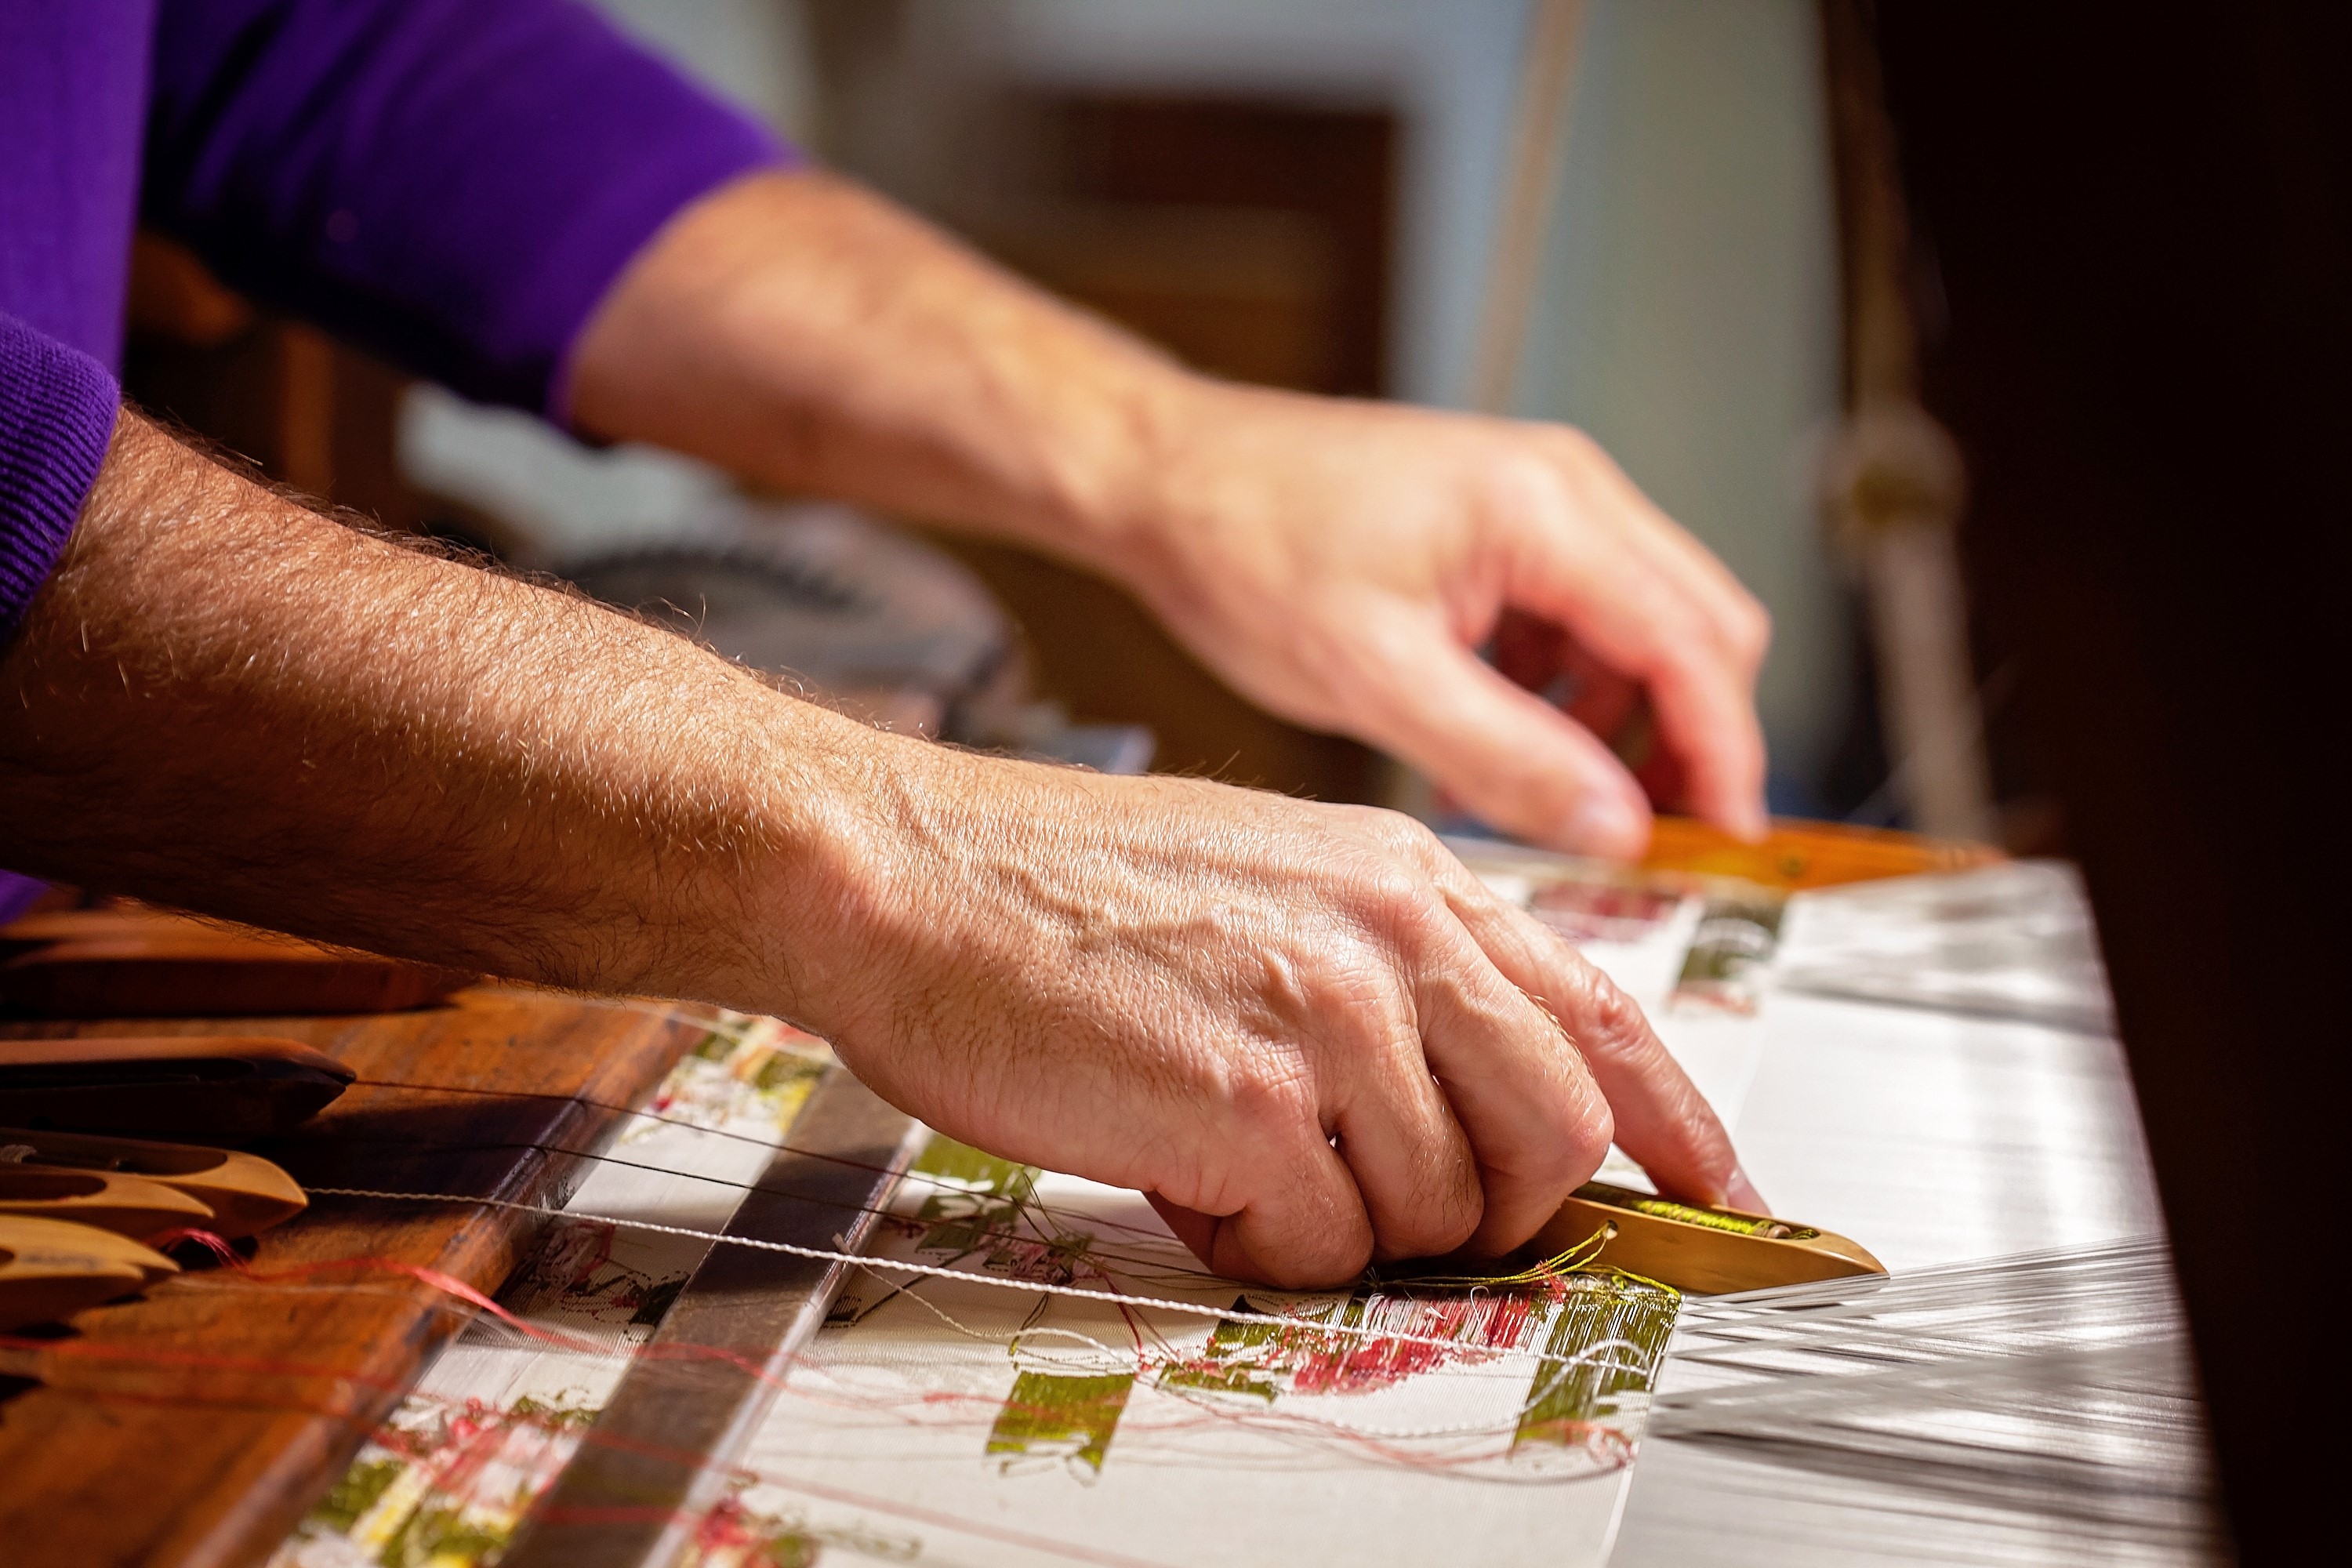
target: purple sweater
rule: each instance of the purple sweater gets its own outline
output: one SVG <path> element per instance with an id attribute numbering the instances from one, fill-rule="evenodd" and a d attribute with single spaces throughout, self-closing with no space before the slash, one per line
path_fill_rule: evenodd
<path id="1" fill-rule="evenodd" d="M 761 127 L 715 101 L 570 0 L 0 0 L 0 652 L 58 559 L 106 451 L 120 395 L 110 371 L 120 356 L 131 233 L 144 222 L 191 244 L 225 280 L 470 395 L 562 417 L 567 350 L 593 306 L 627 260 L 679 207 L 731 177 L 792 157 Z M 0 871 L 0 920 L 25 900 L 25 886 Z"/>

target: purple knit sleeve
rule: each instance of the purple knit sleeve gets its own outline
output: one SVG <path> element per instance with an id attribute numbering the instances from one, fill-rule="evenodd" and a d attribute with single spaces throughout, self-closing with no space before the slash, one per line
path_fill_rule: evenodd
<path id="1" fill-rule="evenodd" d="M 156 37 L 142 204 L 143 216 L 190 242 L 231 285 L 295 311 L 469 395 L 563 417 L 565 359 L 574 336 L 627 260 L 682 206 L 738 174 L 792 163 L 794 155 L 757 122 L 718 101 L 572 0 L 163 0 Z"/>
<path id="2" fill-rule="evenodd" d="M 108 450 L 119 405 L 118 385 L 99 362 L 32 329 L 13 316 L 0 311 L 0 650 L 12 639 L 38 590 L 56 565 Z"/>

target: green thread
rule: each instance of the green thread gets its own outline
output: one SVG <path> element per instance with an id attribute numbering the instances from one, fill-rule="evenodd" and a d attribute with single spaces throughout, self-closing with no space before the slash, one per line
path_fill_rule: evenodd
<path id="1" fill-rule="evenodd" d="M 1056 1454 L 1099 1474 L 1135 1378 L 1133 1373 L 1076 1376 L 1022 1371 L 997 1416 L 985 1449 L 988 1456 L 1003 1458 L 1008 1468 L 1019 1458 Z"/>
<path id="2" fill-rule="evenodd" d="M 346 1535 L 376 1503 L 406 1467 L 401 1459 L 389 1458 L 376 1460 L 354 1462 L 344 1476 L 310 1512 L 310 1521 Z"/>
<path id="3" fill-rule="evenodd" d="M 1593 1436 L 1594 1426 L 1634 1412 L 1633 1400 L 1646 1400 L 1677 1316 L 1680 1293 L 1620 1272 L 1577 1275 L 1554 1310 L 1544 1358 L 1538 1364 L 1513 1441 L 1514 1449 L 1531 1442 L 1572 1447 Z"/>

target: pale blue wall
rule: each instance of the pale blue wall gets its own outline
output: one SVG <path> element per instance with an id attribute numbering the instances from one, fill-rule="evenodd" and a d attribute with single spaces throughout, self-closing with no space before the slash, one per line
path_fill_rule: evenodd
<path id="1" fill-rule="evenodd" d="M 1664 509 L 1700 536 L 1774 612 L 1777 636 L 1759 699 L 1776 763 L 1802 777 L 1815 774 L 1843 721 L 1851 657 L 1841 595 L 1822 547 L 1807 474 L 1811 447 L 1838 402 L 1833 221 L 1813 7 L 1803 0 L 1590 0 L 1563 175 L 1517 402 L 1519 412 L 1576 423 L 1593 434 Z"/>

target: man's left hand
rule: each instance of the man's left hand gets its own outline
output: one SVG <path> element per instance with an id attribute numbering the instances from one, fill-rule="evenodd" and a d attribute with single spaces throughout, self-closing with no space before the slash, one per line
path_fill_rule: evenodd
<path id="1" fill-rule="evenodd" d="M 1710 553 L 1656 509 L 1591 440 L 1571 428 L 1260 391 L 1202 382 L 1183 417 L 1168 422 L 1150 510 L 1133 528 L 1113 567 L 1207 664 L 1260 705 L 1318 729 L 1349 731 L 1414 765 L 1489 823 L 1538 842 L 1612 857 L 1638 855 L 1647 837 L 1650 812 L 1642 786 L 1607 743 L 1640 693 L 1647 697 L 1688 808 L 1738 835 L 1761 834 L 1764 751 L 1751 696 L 1770 629 L 1764 610 Z M 1478 656 L 1508 626 L 1511 679 Z"/>

